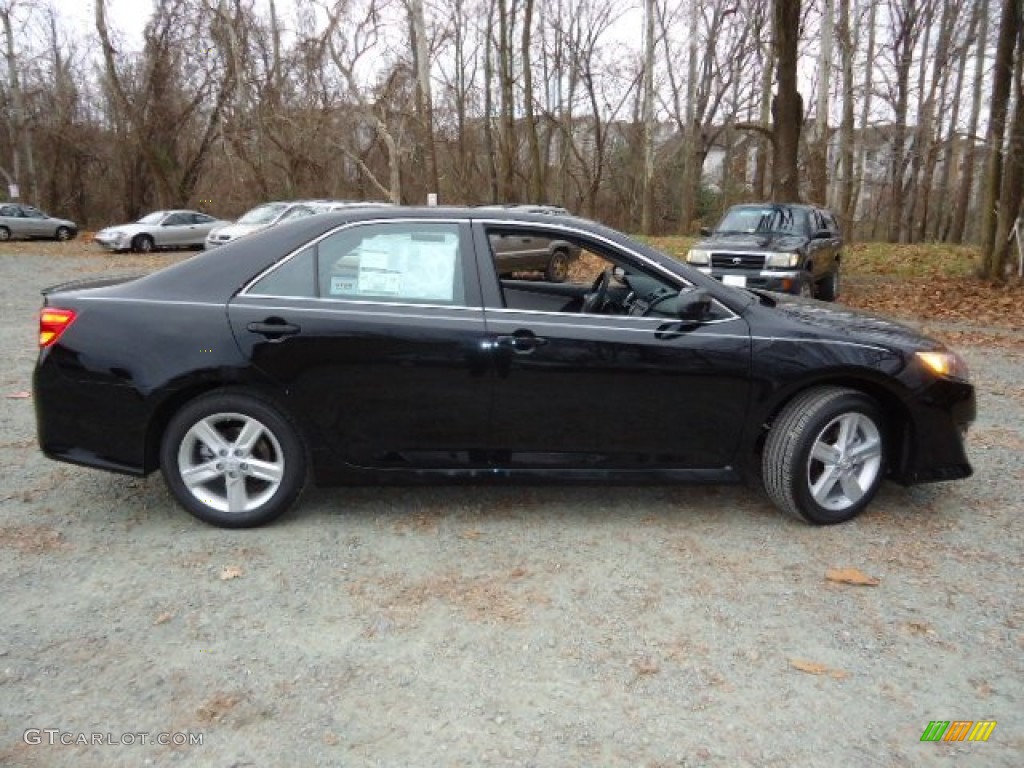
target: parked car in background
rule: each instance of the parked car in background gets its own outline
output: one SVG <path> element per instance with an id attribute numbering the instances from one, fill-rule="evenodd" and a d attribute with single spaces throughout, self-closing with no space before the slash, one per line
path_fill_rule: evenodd
<path id="1" fill-rule="evenodd" d="M 52 217 L 35 207 L 16 203 L 0 204 L 0 241 L 7 241 L 13 239 L 53 239 L 59 241 L 66 241 L 74 238 L 78 232 L 77 224 L 69 220 Z"/>
<path id="2" fill-rule="evenodd" d="M 843 523 L 865 510 L 886 476 L 906 485 L 970 476 L 964 437 L 975 416 L 975 393 L 963 360 L 943 344 L 884 318 L 794 297 L 728 287 L 669 256 L 600 224 L 571 217 L 459 208 L 355 208 L 289 222 L 144 277 L 80 280 L 46 289 L 39 319 L 39 354 L 33 381 L 39 443 L 47 457 L 140 476 L 160 469 L 176 500 L 193 515 L 212 524 L 239 528 L 269 522 L 290 507 L 311 475 L 318 484 L 476 481 L 656 482 L 750 482 L 789 514 L 815 524 Z M 497 234 L 566 242 L 588 254 L 586 279 L 557 282 L 501 278 L 492 245 Z"/>
<path id="3" fill-rule="evenodd" d="M 730 208 L 714 230 L 701 229 L 706 238 L 688 251 L 687 263 L 729 285 L 758 288 L 832 301 L 839 295 L 843 240 L 834 215 L 826 209 L 810 205 L 764 203 L 736 205 Z"/>
<path id="4" fill-rule="evenodd" d="M 302 200 L 300 201 L 276 201 L 262 204 L 250 210 L 233 223 L 228 222 L 209 233 L 205 242 L 205 248 L 210 249 L 231 241 L 239 237 L 271 227 L 283 222 L 313 215 L 320 211 L 313 200 Z"/>
<path id="5" fill-rule="evenodd" d="M 519 272 L 542 271 L 547 281 L 558 283 L 565 282 L 568 277 L 572 262 L 579 258 L 581 249 L 562 239 L 525 236 L 521 233 L 496 231 L 490 235 L 492 248 L 495 254 L 495 264 L 500 276 L 506 276 Z M 514 213 L 541 214 L 555 216 L 568 216 L 569 212 L 563 208 L 549 205 L 507 204 L 477 206 L 477 210 L 486 211 L 490 210 Z"/>
<path id="6" fill-rule="evenodd" d="M 269 202 L 253 208 L 233 223 L 228 223 L 210 233 L 204 246 L 208 249 L 213 248 L 238 238 L 288 221 L 321 213 L 355 207 L 390 206 L 390 203 L 321 199 Z"/>
<path id="7" fill-rule="evenodd" d="M 125 251 L 148 252 L 161 249 L 190 248 L 202 248 L 208 234 L 213 229 L 226 223 L 204 213 L 190 210 L 161 210 L 150 213 L 135 222 L 106 228 L 96 233 L 93 240 L 110 251 Z"/>
<path id="8" fill-rule="evenodd" d="M 318 212 L 328 212 L 346 210 L 355 208 L 376 207 L 393 207 L 394 203 L 379 201 L 334 200 L 317 200 L 316 204 L 318 208 Z"/>

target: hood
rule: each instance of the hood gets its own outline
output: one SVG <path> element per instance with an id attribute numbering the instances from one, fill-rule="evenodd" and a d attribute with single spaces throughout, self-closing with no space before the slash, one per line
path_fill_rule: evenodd
<path id="1" fill-rule="evenodd" d="M 732 251 L 774 251 L 791 252 L 799 250 L 808 242 L 806 237 L 797 235 L 777 233 L 737 233 L 733 234 L 722 233 L 713 235 L 697 243 L 693 248 L 709 250 L 724 249 Z"/>
<path id="2" fill-rule="evenodd" d="M 103 229 L 95 234 L 102 235 L 117 232 L 131 235 L 152 229 L 152 226 L 142 225 L 134 222 L 125 224 L 110 226 Z"/>
<path id="3" fill-rule="evenodd" d="M 266 224 L 247 224 L 229 223 L 210 232 L 211 235 L 216 235 L 217 239 L 227 241 L 265 229 L 270 225 Z"/>
<path id="4" fill-rule="evenodd" d="M 774 311 L 797 326 L 812 327 L 817 334 L 826 334 L 838 340 L 847 340 L 891 346 L 909 350 L 924 350 L 945 348 L 942 344 L 929 338 L 913 328 L 883 316 L 826 302 L 789 295 L 764 292 L 775 304 Z"/>

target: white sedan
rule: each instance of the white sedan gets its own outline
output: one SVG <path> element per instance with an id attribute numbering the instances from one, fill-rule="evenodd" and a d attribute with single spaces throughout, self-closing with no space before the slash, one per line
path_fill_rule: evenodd
<path id="1" fill-rule="evenodd" d="M 200 212 L 188 210 L 164 210 L 151 213 L 133 223 L 109 227 L 98 232 L 93 239 L 103 247 L 112 251 L 125 251 L 150 252 L 157 249 L 186 248 L 202 248 L 210 231 L 229 223 Z"/>

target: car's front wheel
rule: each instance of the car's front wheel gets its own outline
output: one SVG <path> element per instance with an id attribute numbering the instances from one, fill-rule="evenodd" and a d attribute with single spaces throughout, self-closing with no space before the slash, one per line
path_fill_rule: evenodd
<path id="1" fill-rule="evenodd" d="M 825 301 L 834 301 L 838 296 L 840 292 L 840 268 L 838 263 L 833 270 L 822 280 L 818 288 L 818 294 L 821 299 Z"/>
<path id="2" fill-rule="evenodd" d="M 165 431 L 161 446 L 161 466 L 168 488 L 182 506 L 197 518 L 214 525 L 231 528 L 254 527 L 270 522 L 285 512 L 301 492 L 306 476 L 305 450 L 297 431 L 285 415 L 268 402 L 244 393 L 216 392 L 198 398 L 185 406 L 172 418 Z"/>
<path id="3" fill-rule="evenodd" d="M 5 242 L 11 240 L 11 234 L 10 230 L 6 227 L 0 227 L 0 240 Z"/>
<path id="4" fill-rule="evenodd" d="M 869 504 L 884 478 L 886 462 L 884 417 L 874 400 L 855 390 L 837 387 L 817 387 L 800 394 L 784 407 L 770 428 L 762 456 L 762 480 L 768 495 L 779 508 L 793 516 L 811 523 L 822 525 L 844 522 L 856 516 Z"/>
<path id="5" fill-rule="evenodd" d="M 55 240 L 62 242 L 70 240 L 72 237 L 72 233 L 69 227 L 61 226 L 56 229 L 55 235 Z"/>
<path id="6" fill-rule="evenodd" d="M 132 250 L 143 253 L 148 253 L 154 250 L 154 241 L 151 236 L 143 234 L 144 235 L 137 235 L 132 241 Z"/>

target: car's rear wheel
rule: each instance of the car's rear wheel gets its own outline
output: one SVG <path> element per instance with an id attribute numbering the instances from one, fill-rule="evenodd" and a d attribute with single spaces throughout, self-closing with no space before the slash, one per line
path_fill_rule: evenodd
<path id="1" fill-rule="evenodd" d="M 6 227 L 0 227 L 0 241 L 9 241 L 11 238 L 11 234 L 10 230 Z"/>
<path id="2" fill-rule="evenodd" d="M 55 239 L 62 242 L 70 240 L 72 236 L 71 230 L 67 227 L 62 226 L 58 227 L 55 233 Z"/>
<path id="3" fill-rule="evenodd" d="M 833 301 L 838 297 L 840 290 L 840 267 L 837 265 L 820 283 L 818 289 L 818 294 L 819 298 L 825 301 Z"/>
<path id="4" fill-rule="evenodd" d="M 770 428 L 762 457 L 762 479 L 767 494 L 778 507 L 789 514 L 810 523 L 822 525 L 844 522 L 856 516 L 869 504 L 884 478 L 886 460 L 883 415 L 874 400 L 855 390 L 837 387 L 818 387 L 800 394 L 785 406 Z"/>
<path id="5" fill-rule="evenodd" d="M 184 508 L 200 520 L 222 527 L 237 528 L 258 526 L 275 520 L 288 509 L 302 490 L 306 476 L 305 450 L 296 430 L 286 416 L 266 401 L 243 393 L 217 392 L 202 396 L 183 407 L 171 420 L 164 434 L 161 446 L 161 468 L 170 491 Z"/>
<path id="6" fill-rule="evenodd" d="M 148 235 L 143 234 L 141 235 L 137 235 L 132 241 L 132 250 L 143 253 L 147 253 L 153 251 L 154 247 L 154 241 L 152 237 Z"/>
<path id="7" fill-rule="evenodd" d="M 559 283 L 565 282 L 568 278 L 569 274 L 570 261 L 568 252 L 563 249 L 558 249 L 553 252 L 546 269 L 545 274 L 547 281 Z"/>

